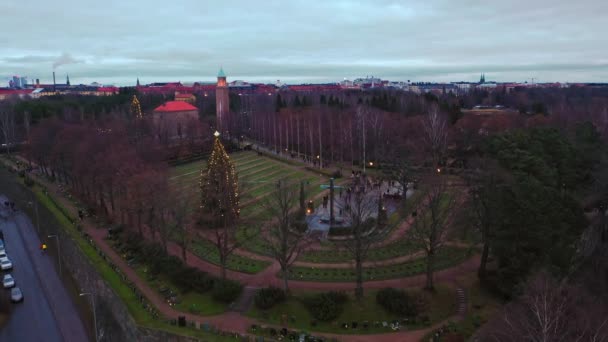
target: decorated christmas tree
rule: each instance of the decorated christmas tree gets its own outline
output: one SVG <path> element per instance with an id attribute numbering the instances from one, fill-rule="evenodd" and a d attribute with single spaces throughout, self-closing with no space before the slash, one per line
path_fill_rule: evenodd
<path id="1" fill-rule="evenodd" d="M 206 167 L 201 172 L 201 216 L 203 221 L 211 224 L 216 227 L 232 223 L 239 216 L 239 198 L 238 179 L 235 167 L 228 155 L 222 143 L 219 138 L 219 133 L 215 132 L 215 136 L 212 151 Z"/>
<path id="2" fill-rule="evenodd" d="M 134 118 L 138 119 L 142 119 L 143 117 L 140 104 L 138 99 L 137 99 L 136 95 L 134 95 L 132 100 L 131 107 L 131 113 Z"/>

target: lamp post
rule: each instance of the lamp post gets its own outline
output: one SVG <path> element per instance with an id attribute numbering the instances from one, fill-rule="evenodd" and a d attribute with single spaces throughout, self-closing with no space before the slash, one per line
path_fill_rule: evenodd
<path id="1" fill-rule="evenodd" d="M 57 247 L 58 253 L 58 261 L 60 276 L 62 275 L 61 258 L 60 244 L 58 235 L 54 234 L 55 235 L 48 235 L 48 238 L 55 238 L 56 240 Z"/>
<path id="2" fill-rule="evenodd" d="M 39 217 L 38 210 L 38 206 L 37 202 L 34 198 L 34 194 L 32 192 L 32 201 L 27 204 L 34 206 L 36 217 L 36 226 L 38 233 L 39 234 L 40 234 Z"/>
<path id="3" fill-rule="evenodd" d="M 95 305 L 94 296 L 92 293 L 88 292 L 82 292 L 84 293 L 80 293 L 79 296 L 90 296 L 91 300 L 92 309 L 93 311 L 94 325 L 95 341 L 98 342 L 97 324 L 96 315 Z"/>

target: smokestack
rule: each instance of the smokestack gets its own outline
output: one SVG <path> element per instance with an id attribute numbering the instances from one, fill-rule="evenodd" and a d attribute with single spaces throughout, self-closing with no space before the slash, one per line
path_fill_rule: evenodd
<path id="1" fill-rule="evenodd" d="M 56 90 L 56 86 L 55 75 L 55 71 L 53 71 L 53 92 L 57 91 Z"/>

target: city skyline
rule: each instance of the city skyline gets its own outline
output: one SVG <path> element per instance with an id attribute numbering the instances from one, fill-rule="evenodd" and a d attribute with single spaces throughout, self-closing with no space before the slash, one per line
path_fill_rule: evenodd
<path id="1" fill-rule="evenodd" d="M 143 6 L 138 2 L 107 4 L 84 4 L 67 0 L 56 1 L 53 6 L 41 6 L 41 0 L 24 3 L 0 3 L 0 12 L 5 13 L 5 24 L 16 30 L 2 30 L 0 37 L 10 46 L 0 51 L 0 75 L 4 80 L 17 74 L 49 84 L 55 67 L 59 81 L 69 74 L 76 84 L 96 81 L 104 84 L 133 85 L 138 77 L 143 83 L 170 81 L 213 81 L 220 66 L 224 67 L 230 80 L 240 79 L 252 82 L 318 83 L 333 82 L 370 75 L 396 81 L 478 81 L 480 73 L 485 73 L 488 80 L 522 82 L 534 79 L 540 82 L 605 82 L 608 78 L 607 39 L 600 32 L 608 5 L 600 0 L 558 4 L 548 1 L 490 3 L 434 1 L 426 4 L 387 1 L 369 2 L 348 1 L 324 2 L 277 2 L 228 4 L 188 1 L 180 1 L 158 12 L 159 5 L 149 1 Z M 61 34 L 42 34 L 47 31 Z"/>

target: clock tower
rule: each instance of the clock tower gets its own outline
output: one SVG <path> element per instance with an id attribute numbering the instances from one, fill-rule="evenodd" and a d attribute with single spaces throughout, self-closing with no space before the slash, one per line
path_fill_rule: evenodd
<path id="1" fill-rule="evenodd" d="M 228 128 L 229 99 L 229 91 L 225 73 L 221 67 L 217 75 L 216 96 L 216 130 L 221 133 L 224 133 Z"/>

